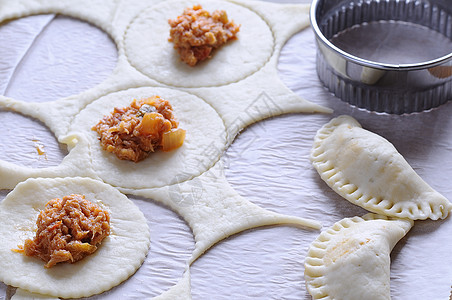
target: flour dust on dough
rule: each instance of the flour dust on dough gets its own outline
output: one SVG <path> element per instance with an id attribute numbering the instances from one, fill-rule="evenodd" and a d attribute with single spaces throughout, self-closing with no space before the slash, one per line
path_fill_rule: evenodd
<path id="1" fill-rule="evenodd" d="M 10 285 L 35 293 L 57 297 L 72 298 L 86 297 L 103 292 L 117 285 L 132 275 L 141 265 L 147 255 L 150 243 L 149 227 L 143 214 L 132 201 L 112 187 L 97 180 L 75 177 L 76 178 L 30 179 L 17 185 L 0 204 L 0 274 L 0 280 Z M 35 257 L 29 257 L 11 250 L 23 244 L 26 239 L 34 237 L 36 228 L 35 222 L 39 212 L 50 199 L 63 197 L 71 194 L 83 194 L 89 200 L 108 210 L 111 217 L 110 223 L 111 229 L 110 235 L 103 240 L 97 251 L 75 264 L 61 263 L 49 269 L 44 268 L 45 262 Z"/>
<path id="2" fill-rule="evenodd" d="M 363 299 L 376 300 L 390 300 L 390 253 L 397 242 L 409 231 L 413 224 L 413 220 L 403 219 L 390 219 L 384 216 L 368 214 L 362 217 L 345 218 L 336 223 L 331 227 L 321 233 L 317 239 L 310 246 L 305 262 L 305 277 L 307 289 L 314 299 L 336 299 L 359 300 Z"/>
<path id="3" fill-rule="evenodd" d="M 443 196 L 432 188 L 418 175 L 390 142 L 380 136 L 362 128 L 356 120 L 349 116 L 341 116 L 332 120 L 321 128 L 315 137 L 311 155 L 311 161 L 323 180 L 336 192 L 349 201 L 370 211 L 384 215 L 402 218 L 409 218 L 414 220 L 430 218 L 434 220 L 447 217 L 452 208 L 452 204 Z"/>

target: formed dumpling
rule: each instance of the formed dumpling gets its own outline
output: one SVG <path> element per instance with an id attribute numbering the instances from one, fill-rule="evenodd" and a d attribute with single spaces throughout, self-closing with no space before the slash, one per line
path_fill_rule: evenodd
<path id="1" fill-rule="evenodd" d="M 0 280 L 7 284 L 38 294 L 57 297 L 70 298 L 86 297 L 103 292 L 119 284 L 133 274 L 141 265 L 149 251 L 150 237 L 149 228 L 143 214 L 133 202 L 114 188 L 102 182 L 91 179 L 79 178 L 30 179 L 18 185 L 0 204 Z M 84 194 L 89 201 L 97 204 L 110 213 L 110 235 L 106 237 L 96 251 L 90 255 L 75 263 L 60 263 L 50 268 L 44 268 L 45 262 L 38 258 L 11 251 L 24 243 L 25 239 L 34 237 L 36 228 L 36 220 L 39 212 L 49 200 L 73 193 Z"/>
<path id="2" fill-rule="evenodd" d="M 434 220 L 447 217 L 452 205 L 447 199 L 427 184 L 412 168 L 390 142 L 378 135 L 363 129 L 355 119 L 349 116 L 339 116 L 325 125 L 317 132 L 311 153 L 311 161 L 323 180 L 336 192 L 349 201 L 370 211 L 384 215 L 402 218 L 409 218 L 414 220 L 430 218 Z"/>
<path id="3" fill-rule="evenodd" d="M 397 242 L 409 231 L 413 224 L 413 220 L 403 219 L 389 219 L 383 216 L 372 214 L 368 214 L 362 217 L 346 218 L 336 223 L 330 228 L 322 232 L 316 240 L 310 246 L 305 263 L 305 277 L 307 289 L 314 299 L 359 300 L 377 300 L 390 299 L 390 253 Z"/>

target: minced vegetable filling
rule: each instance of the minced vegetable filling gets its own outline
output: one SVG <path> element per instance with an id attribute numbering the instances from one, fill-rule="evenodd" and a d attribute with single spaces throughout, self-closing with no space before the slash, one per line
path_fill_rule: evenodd
<path id="1" fill-rule="evenodd" d="M 37 226 L 37 231 L 34 239 L 27 239 L 23 246 L 19 246 L 18 252 L 22 252 L 28 256 L 34 256 L 39 258 L 46 262 L 45 268 L 51 268 L 56 264 L 62 262 L 67 262 L 74 263 L 95 252 L 98 246 L 102 241 L 110 232 L 110 216 L 108 211 L 104 210 L 98 205 L 86 200 L 84 195 L 72 194 L 61 199 L 57 198 L 50 200 L 46 205 L 44 210 L 40 211 L 36 222 Z"/>
<path id="2" fill-rule="evenodd" d="M 168 22 L 171 27 L 170 32 L 170 41 L 174 43 L 174 47 L 178 52 L 182 60 L 190 66 L 195 66 L 197 63 L 210 57 L 212 50 L 221 46 L 231 39 L 237 39 L 237 33 L 239 32 L 240 26 L 229 20 L 227 14 L 224 10 L 216 10 L 211 14 L 199 5 L 194 5 L 193 8 L 186 8 L 181 16 L 179 16 L 175 19 L 170 19 Z"/>
<path id="3" fill-rule="evenodd" d="M 100 143 L 103 149 L 116 155 L 119 159 L 137 162 L 142 160 L 157 150 L 170 151 L 179 147 L 183 144 L 185 137 L 185 130 L 178 128 L 178 123 L 174 115 L 171 104 L 166 100 L 158 96 L 138 100 L 134 99 L 129 107 L 119 108 L 115 108 L 111 114 L 107 115 L 95 125 L 92 129 L 98 133 L 100 137 Z"/>

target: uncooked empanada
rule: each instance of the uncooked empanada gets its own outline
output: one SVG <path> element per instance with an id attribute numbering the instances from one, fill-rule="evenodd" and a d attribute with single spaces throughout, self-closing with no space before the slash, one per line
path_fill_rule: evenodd
<path id="1" fill-rule="evenodd" d="M 349 201 L 370 211 L 385 215 L 402 218 L 409 218 L 414 220 L 430 218 L 434 220 L 447 217 L 452 205 L 447 199 L 432 188 L 416 173 L 390 142 L 378 135 L 363 129 L 356 120 L 348 116 L 341 116 L 332 120 L 321 128 L 316 135 L 311 153 L 311 161 L 323 180 L 336 192 Z"/>
<path id="2" fill-rule="evenodd" d="M 372 214 L 368 214 L 362 217 L 346 218 L 336 223 L 330 228 L 322 232 L 316 240 L 310 246 L 305 263 L 305 277 L 307 289 L 314 299 L 359 300 L 365 300 L 390 299 L 390 253 L 397 242 L 409 231 L 413 224 L 413 220 L 403 219 L 389 219 L 383 216 Z"/>

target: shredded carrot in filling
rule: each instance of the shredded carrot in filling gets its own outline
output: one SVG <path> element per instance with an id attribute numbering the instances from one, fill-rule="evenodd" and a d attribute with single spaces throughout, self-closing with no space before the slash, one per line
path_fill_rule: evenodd
<path id="1" fill-rule="evenodd" d="M 186 8 L 181 16 L 167 21 L 171 27 L 169 41 L 174 43 L 174 47 L 178 52 L 182 60 L 190 66 L 195 66 L 197 63 L 210 57 L 212 50 L 221 46 L 232 39 L 237 39 L 237 34 L 241 26 L 235 24 L 233 20 L 229 21 L 227 14 L 224 10 L 216 10 L 211 14 L 207 11 L 203 9 L 201 5 L 194 5 L 193 8 Z"/>
<path id="2" fill-rule="evenodd" d="M 114 108 L 113 112 L 102 119 L 92 129 L 100 135 L 100 143 L 103 149 L 116 155 L 119 159 L 137 162 L 142 160 L 158 149 L 165 151 L 170 151 L 179 147 L 183 144 L 185 137 L 185 130 L 178 128 L 178 123 L 173 113 L 171 104 L 157 95 L 152 97 L 139 100 L 134 99 L 129 107 L 119 108 Z"/>
<path id="3" fill-rule="evenodd" d="M 61 199 L 57 198 L 50 200 L 46 205 L 44 210 L 40 211 L 36 222 L 37 226 L 37 231 L 34 239 L 27 239 L 24 244 L 14 251 L 23 253 L 28 256 L 34 256 L 39 258 L 46 262 L 45 268 L 51 268 L 56 264 L 62 262 L 67 262 L 74 263 L 95 252 L 102 241 L 110 232 L 110 215 L 107 211 L 85 199 L 85 195 L 72 194 Z"/>

